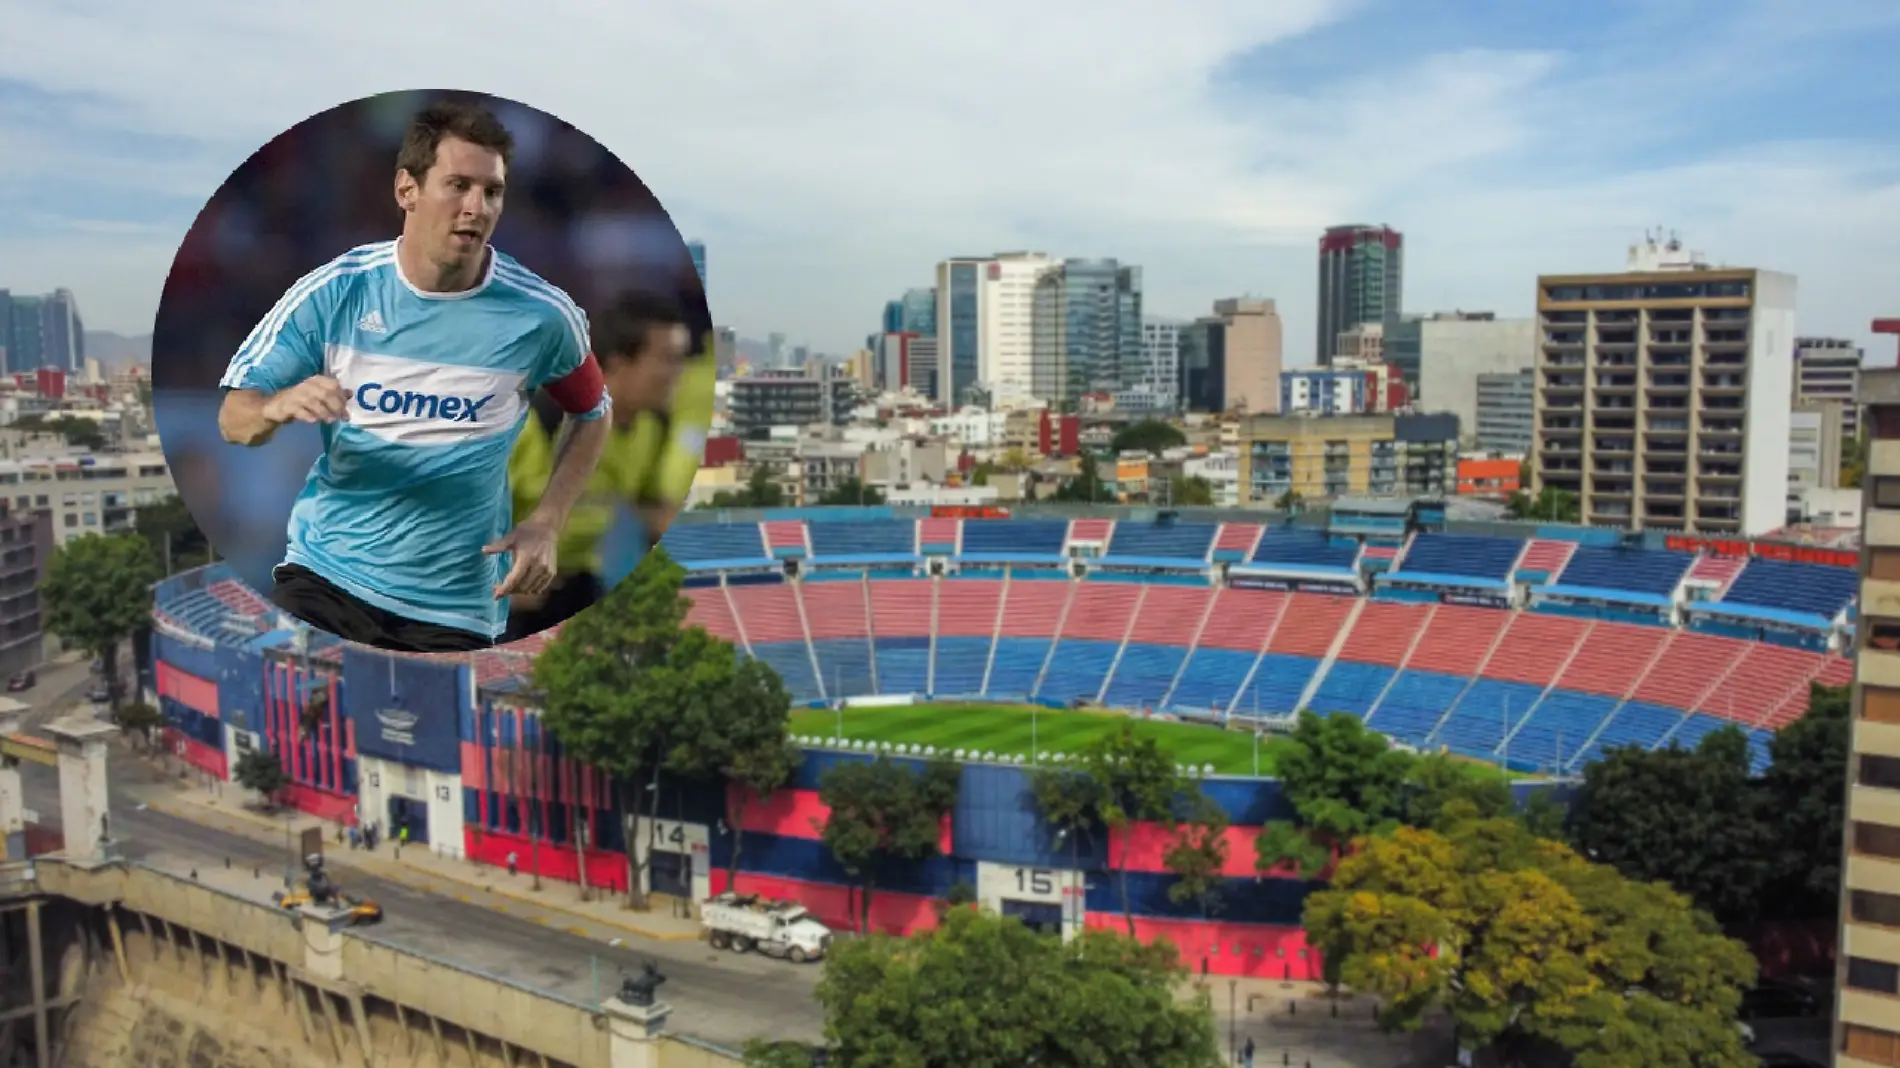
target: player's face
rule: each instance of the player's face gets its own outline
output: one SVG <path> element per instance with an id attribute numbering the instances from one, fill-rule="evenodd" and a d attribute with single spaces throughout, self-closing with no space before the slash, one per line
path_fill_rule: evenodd
<path id="1" fill-rule="evenodd" d="M 612 360 L 606 367 L 604 376 L 615 412 L 625 418 L 644 411 L 664 411 L 670 407 L 673 392 L 681 373 L 690 339 L 684 326 L 655 326 L 649 328 L 645 346 L 639 358 Z"/>
<path id="2" fill-rule="evenodd" d="M 444 268 L 460 268 L 479 260 L 501 214 L 505 189 L 506 167 L 499 153 L 453 137 L 443 139 L 438 146 L 434 163 L 419 182 L 405 173 L 398 176 L 398 200 L 409 215 L 404 238 L 416 240 L 426 251 L 431 261 Z"/>

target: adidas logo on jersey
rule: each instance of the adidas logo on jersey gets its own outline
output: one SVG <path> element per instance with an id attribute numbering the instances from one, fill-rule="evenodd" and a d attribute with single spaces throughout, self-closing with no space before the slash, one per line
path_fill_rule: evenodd
<path id="1" fill-rule="evenodd" d="M 380 311 L 372 309 L 360 318 L 357 322 L 357 328 L 368 333 L 383 334 L 388 332 Z"/>
<path id="2" fill-rule="evenodd" d="M 456 422 L 476 423 L 482 408 L 495 399 L 494 393 L 478 398 L 385 389 L 381 383 L 369 382 L 358 388 L 353 396 L 357 405 L 368 411 L 426 419 L 440 419 Z"/>

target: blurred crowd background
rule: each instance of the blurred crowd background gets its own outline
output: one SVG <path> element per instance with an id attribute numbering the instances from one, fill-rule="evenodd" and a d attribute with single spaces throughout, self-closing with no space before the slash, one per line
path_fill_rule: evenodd
<path id="1" fill-rule="evenodd" d="M 468 93 L 415 91 L 369 97 L 311 117 L 269 142 L 236 170 L 214 194 L 185 237 L 165 286 L 154 332 L 152 361 L 155 412 L 166 455 L 181 495 L 212 544 L 253 587 L 268 591 L 270 568 L 282 559 L 288 513 L 321 446 L 314 427 L 291 425 L 261 448 L 226 445 L 217 432 L 218 383 L 238 345 L 296 279 L 354 246 L 394 238 L 403 220 L 393 200 L 395 161 L 408 122 L 423 106 L 443 99 L 481 103 L 498 116 L 515 137 L 506 200 L 493 244 L 591 309 L 630 289 L 659 290 L 679 301 L 694 322 L 696 352 L 712 327 L 704 292 L 681 234 L 634 171 L 595 139 L 550 115 L 514 101 Z"/>

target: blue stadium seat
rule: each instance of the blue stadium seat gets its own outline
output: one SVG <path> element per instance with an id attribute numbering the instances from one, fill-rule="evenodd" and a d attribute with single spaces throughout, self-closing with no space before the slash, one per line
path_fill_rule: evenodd
<path id="1" fill-rule="evenodd" d="M 1489 759 L 1508 732 L 1529 715 L 1543 694 L 1543 688 L 1535 685 L 1482 678 L 1474 681 L 1440 725 L 1430 744 L 1447 746 L 1454 753 Z"/>
<path id="2" fill-rule="evenodd" d="M 838 557 L 916 556 L 915 525 L 913 521 L 881 520 L 862 522 L 812 522 L 807 525 L 812 546 L 812 554 L 815 558 Z"/>
<path id="3" fill-rule="evenodd" d="M 1736 603 L 1815 615 L 1831 620 L 1841 612 L 1856 595 L 1859 582 L 1858 572 L 1847 568 L 1757 558 L 1749 562 L 1722 597 L 1723 603 Z"/>
<path id="4" fill-rule="evenodd" d="M 721 561 L 756 561 L 768 558 L 759 526 L 753 522 L 728 524 L 687 522 L 675 524 L 667 529 L 661 544 L 676 561 L 687 564 Z"/>
<path id="5" fill-rule="evenodd" d="M 1349 569 L 1357 562 L 1358 546 L 1332 543 L 1324 531 L 1312 528 L 1282 527 L 1265 529 L 1251 559 L 1252 563 L 1266 565 L 1278 564 L 1302 568 L 1335 569 Z"/>
<path id="6" fill-rule="evenodd" d="M 752 647 L 757 658 L 774 668 L 783 679 L 787 690 L 795 701 L 808 702 L 821 698 L 812 664 L 808 645 L 800 641 L 760 644 Z"/>
<path id="7" fill-rule="evenodd" d="M 1629 549 L 1586 546 L 1580 544 L 1559 577 L 1558 586 L 1618 590 L 1663 597 L 1671 595 L 1695 560 L 1691 554 L 1665 550 Z"/>
<path id="8" fill-rule="evenodd" d="M 1166 695 L 1188 652 L 1183 647 L 1131 643 L 1123 651 L 1105 696 L 1105 703 L 1112 707 L 1125 708 L 1147 708 L 1157 706 Z"/>
<path id="9" fill-rule="evenodd" d="M 1257 653 L 1203 647 L 1195 650 L 1182 671 L 1175 690 L 1169 701 L 1171 708 L 1198 709 L 1227 708 L 1234 703 L 1236 694 L 1257 659 Z"/>
<path id="10" fill-rule="evenodd" d="M 1067 702 L 1077 699 L 1096 700 L 1121 645 L 1115 642 L 1070 639 L 1062 641 L 1051 659 L 1042 686 L 1032 695 L 1042 700 Z"/>
<path id="11" fill-rule="evenodd" d="M 1063 556 L 1069 524 L 1059 520 L 1026 519 L 1022 520 L 965 520 L 962 526 L 963 536 L 960 555 L 967 559 L 1028 559 L 1058 557 Z"/>
<path id="12" fill-rule="evenodd" d="M 1484 535 L 1417 534 L 1402 559 L 1398 577 L 1410 573 L 1460 576 L 1499 581 L 1507 580 L 1523 546 L 1522 539 Z"/>
<path id="13" fill-rule="evenodd" d="M 1369 726 L 1394 738 L 1415 746 L 1423 746 L 1441 718 L 1465 689 L 1469 680 L 1456 676 L 1410 670 L 1401 672 L 1367 721 Z"/>
<path id="14" fill-rule="evenodd" d="M 1552 690 L 1536 707 L 1510 738 L 1508 750 L 1503 753 L 1513 766 L 1551 771 L 1571 762 L 1580 748 L 1588 741 L 1618 704 L 1617 698 L 1565 690 Z"/>
<path id="15" fill-rule="evenodd" d="M 1683 721 L 1685 713 L 1678 709 L 1633 701 L 1626 701 L 1587 749 L 1575 758 L 1565 757 L 1566 766 L 1573 766 L 1600 759 L 1604 750 L 1616 746 L 1637 745 L 1647 749 L 1652 748 Z"/>
<path id="16" fill-rule="evenodd" d="M 1205 560 L 1218 528 L 1208 524 L 1178 523 L 1167 525 L 1121 522 L 1116 525 L 1104 556 L 1111 558 L 1159 558 L 1199 561 Z"/>
<path id="17" fill-rule="evenodd" d="M 878 638 L 875 643 L 879 686 L 884 694 L 922 694 L 927 691 L 930 662 L 930 639 L 926 637 Z"/>
<path id="18" fill-rule="evenodd" d="M 871 695 L 877 692 L 876 681 L 873 677 L 871 643 L 863 638 L 847 638 L 815 641 L 811 644 L 817 655 L 827 696 L 832 699 Z"/>
<path id="19" fill-rule="evenodd" d="M 1052 643 L 1049 639 L 1031 638 L 998 638 L 985 694 L 994 698 L 1028 698 L 1035 686 Z"/>
<path id="20" fill-rule="evenodd" d="M 1296 711 L 1301 697 L 1321 663 L 1315 658 L 1273 653 L 1262 654 L 1252 681 L 1236 701 L 1232 713 L 1239 716 L 1286 716 Z"/>
<path id="21" fill-rule="evenodd" d="M 980 694 L 983 689 L 984 677 L 990 657 L 992 642 L 990 638 L 956 637 L 941 637 L 937 639 L 935 658 L 935 675 L 931 691 L 938 695 L 967 696 Z"/>
<path id="22" fill-rule="evenodd" d="M 1364 719 L 1397 672 L 1394 667 L 1343 661 L 1336 661 L 1323 680 L 1309 704 L 1312 710 L 1323 715 L 1345 712 Z"/>

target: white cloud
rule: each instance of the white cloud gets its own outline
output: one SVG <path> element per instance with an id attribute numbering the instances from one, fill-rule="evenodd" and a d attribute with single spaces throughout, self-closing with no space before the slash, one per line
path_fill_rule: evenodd
<path id="1" fill-rule="evenodd" d="M 1328 222 L 1388 222 L 1408 232 L 1408 306 L 1529 311 L 1536 272 L 1612 268 L 1644 225 L 1668 222 L 1717 258 L 1800 273 L 1804 331 L 1862 335 L 1872 315 L 1900 311 L 1900 187 L 1880 171 L 1894 145 L 1734 146 L 1714 159 L 1604 174 L 1608 162 L 1684 128 L 1684 115 L 1740 126 L 1745 116 L 1724 113 L 1721 93 L 1792 64 L 1769 31 L 1802 32 L 1801 49 L 1825 49 L 1828 32 L 1878 33 L 1890 25 L 1880 6 L 1843 7 L 1825 22 L 1776 0 L 1761 0 L 1737 30 L 1687 38 L 1678 60 L 1603 75 L 1554 50 L 1499 52 L 1477 39 L 1451 54 L 1341 56 L 1338 70 L 1363 72 L 1313 89 L 1216 86 L 1239 56 L 1272 74 L 1273 50 L 1359 6 L 1330 0 L 1062 0 L 920 5 L 848 0 L 717 0 L 657 6 L 479 0 L 443 13 L 424 6 L 334 2 L 319 8 L 208 0 L 10 6 L 9 33 L 37 45 L 9 53 L 3 77 L 87 100 L 84 142 L 32 142 L 33 165 L 114 174 L 127 197 L 195 187 L 204 195 L 260 141 L 316 110 L 371 92 L 435 85 L 494 91 L 554 112 L 592 133 L 640 171 L 688 234 L 708 241 L 715 316 L 755 336 L 777 329 L 826 349 L 846 350 L 874 326 L 881 301 L 929 280 L 934 261 L 949 254 L 1032 246 L 1070 255 L 1115 255 L 1143 265 L 1153 311 L 1196 314 L 1213 298 L 1247 292 L 1280 299 L 1292 359 L 1310 355 L 1314 296 L 1313 239 Z M 140 234 L 72 232 L 56 243 L 0 244 L 15 287 L 73 286 L 94 323 L 132 331 L 150 320 L 173 243 L 188 218 Z M 119 154 L 112 129 L 168 134 L 200 147 L 161 164 Z M 17 175 L 21 153 L 0 152 L 0 189 Z M 1726 48 L 1728 83 L 1698 78 Z"/>

